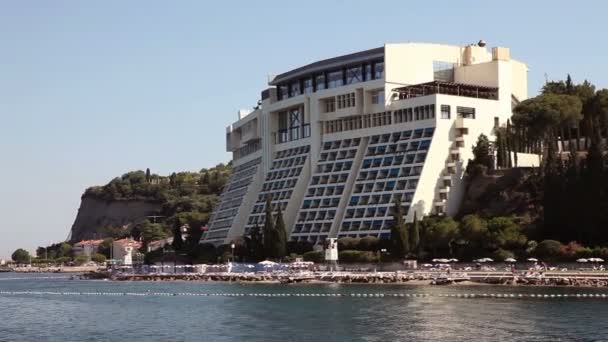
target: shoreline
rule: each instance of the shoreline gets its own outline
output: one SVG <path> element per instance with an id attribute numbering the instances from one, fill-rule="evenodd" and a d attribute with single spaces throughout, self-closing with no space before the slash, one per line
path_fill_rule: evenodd
<path id="1" fill-rule="evenodd" d="M 245 274 L 233 273 L 179 274 L 129 274 L 109 275 L 105 278 L 114 281 L 183 282 L 251 284 L 341 284 L 430 286 L 473 286 L 496 285 L 514 287 L 565 287 L 608 288 L 608 274 L 587 275 L 575 274 L 549 274 L 543 277 L 526 277 L 519 275 L 509 275 L 498 272 L 494 274 L 483 273 L 470 275 L 459 273 L 452 274 L 410 273 L 401 273 L 397 272 L 385 273 L 328 273 L 306 274 L 249 273 Z M 100 279 L 99 275 L 82 275 L 86 279 Z"/>

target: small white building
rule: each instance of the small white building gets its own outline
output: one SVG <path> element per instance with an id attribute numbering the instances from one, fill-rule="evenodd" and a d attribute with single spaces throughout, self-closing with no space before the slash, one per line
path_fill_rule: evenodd
<path id="1" fill-rule="evenodd" d="M 126 239 L 117 240 L 113 242 L 112 249 L 112 260 L 119 260 L 120 264 L 127 266 L 133 265 L 133 254 L 143 245 L 138 241 L 134 240 L 130 238 L 124 238 Z"/>
<path id="2" fill-rule="evenodd" d="M 84 240 L 74 244 L 72 248 L 72 253 L 73 251 L 74 256 L 85 256 L 90 259 L 93 255 L 97 253 L 101 244 L 104 240 Z"/>

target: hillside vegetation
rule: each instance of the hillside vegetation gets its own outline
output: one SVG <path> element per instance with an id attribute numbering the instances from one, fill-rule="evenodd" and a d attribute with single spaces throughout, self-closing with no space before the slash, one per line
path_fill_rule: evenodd
<path id="1" fill-rule="evenodd" d="M 152 219 L 141 219 L 136 222 L 127 222 L 123 224 L 106 225 L 93 232 L 89 232 L 88 237 L 93 233 L 98 238 L 119 238 L 127 236 L 132 236 L 149 241 L 170 236 L 175 228 L 187 225 L 193 239 L 200 236 L 201 227 L 207 224 L 212 210 L 217 202 L 224 186 L 231 173 L 231 165 L 220 164 L 210 169 L 203 169 L 198 172 L 185 172 L 173 173 L 169 176 L 162 176 L 155 174 L 151 174 L 149 170 L 129 172 L 112 180 L 107 185 L 90 187 L 85 192 L 82 197 L 83 202 L 87 200 L 103 201 L 109 204 L 119 204 L 123 202 L 140 202 L 154 204 L 155 212 L 149 212 L 148 216 L 157 216 Z M 72 237 L 81 237 L 82 233 L 77 235 L 73 228 Z"/>

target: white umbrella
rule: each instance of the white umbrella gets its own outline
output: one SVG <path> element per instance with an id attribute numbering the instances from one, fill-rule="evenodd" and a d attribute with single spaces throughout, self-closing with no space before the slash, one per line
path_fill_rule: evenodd
<path id="1" fill-rule="evenodd" d="M 507 258 L 506 257 L 505 262 L 509 263 L 513 263 L 517 262 L 517 260 L 513 258 Z"/>
<path id="2" fill-rule="evenodd" d="M 270 266 L 277 265 L 277 263 L 272 261 L 266 260 L 263 261 L 258 263 L 260 265 L 266 266 Z"/>
<path id="3" fill-rule="evenodd" d="M 580 259 L 575 260 L 580 263 L 586 263 L 590 260 L 588 260 L 584 258 L 580 258 Z"/>
<path id="4" fill-rule="evenodd" d="M 591 262 L 596 262 L 600 263 L 605 261 L 601 258 L 589 258 L 588 261 Z"/>
<path id="5" fill-rule="evenodd" d="M 449 258 L 448 262 L 459 262 L 459 260 L 454 258 L 450 259 Z"/>
<path id="6" fill-rule="evenodd" d="M 538 259 L 534 258 L 528 258 L 527 261 L 532 262 L 538 262 Z"/>

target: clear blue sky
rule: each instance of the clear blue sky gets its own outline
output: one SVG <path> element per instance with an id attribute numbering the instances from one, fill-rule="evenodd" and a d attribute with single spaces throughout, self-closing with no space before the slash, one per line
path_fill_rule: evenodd
<path id="1" fill-rule="evenodd" d="M 8 257 L 17 246 L 33 251 L 36 246 L 65 239 L 76 214 L 82 192 L 90 185 L 102 184 L 130 170 L 150 168 L 153 172 L 163 174 L 181 170 L 196 170 L 230 160 L 224 148 L 225 126 L 235 119 L 238 108 L 248 108 L 255 104 L 269 74 L 276 74 L 316 60 L 379 46 L 387 42 L 405 42 L 409 41 L 466 44 L 485 39 L 489 46 L 509 46 L 513 57 L 529 64 L 529 95 L 534 95 L 543 83 L 545 73 L 552 79 L 563 78 L 569 71 L 576 82 L 586 78 L 600 87 L 608 87 L 607 45 L 603 43 L 607 5 L 600 1 L 411 1 L 175 1 L 15 1 L 0 2 L 0 182 L 0 257 Z"/>

